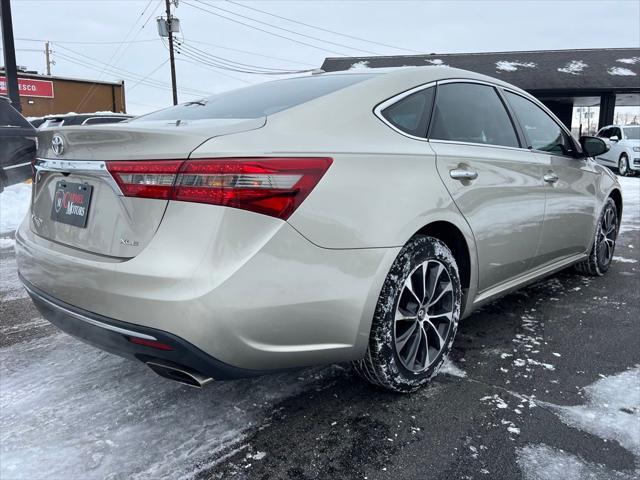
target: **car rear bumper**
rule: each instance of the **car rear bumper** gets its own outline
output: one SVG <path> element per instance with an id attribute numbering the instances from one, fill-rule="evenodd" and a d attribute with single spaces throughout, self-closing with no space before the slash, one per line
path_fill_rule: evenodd
<path id="1" fill-rule="evenodd" d="M 72 306 L 50 296 L 20 277 L 34 304 L 43 317 L 61 330 L 91 345 L 119 356 L 144 362 L 153 362 L 185 368 L 216 380 L 225 380 L 255 376 L 266 372 L 233 367 L 210 356 L 185 340 L 168 332 L 132 324 L 112 319 Z M 160 349 L 144 345 L 133 343 L 131 339 L 151 340 L 169 346 L 170 350 Z"/>
<path id="2" fill-rule="evenodd" d="M 400 248 L 360 249 L 345 250 L 321 248 L 310 242 L 286 222 L 261 215 L 234 209 L 207 205 L 188 205 L 172 201 L 155 236 L 141 253 L 129 259 L 102 257 L 60 245 L 35 235 L 26 219 L 16 234 L 16 254 L 19 271 L 26 283 L 59 302 L 107 319 L 107 323 L 122 322 L 143 333 L 148 329 L 173 335 L 223 363 L 239 369 L 266 371 L 359 359 L 366 350 L 371 322 L 382 284 Z M 122 334 L 108 333 L 120 343 L 124 340 Z"/>

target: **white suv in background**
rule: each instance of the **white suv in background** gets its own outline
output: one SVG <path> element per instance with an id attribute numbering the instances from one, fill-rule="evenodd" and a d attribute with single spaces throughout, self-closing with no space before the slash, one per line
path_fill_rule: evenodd
<path id="1" fill-rule="evenodd" d="M 606 138 L 610 140 L 612 149 L 597 157 L 597 161 L 606 166 L 617 168 L 621 176 L 632 175 L 640 170 L 640 125 L 611 125 L 603 128 L 598 132 L 597 136 L 601 138 Z"/>

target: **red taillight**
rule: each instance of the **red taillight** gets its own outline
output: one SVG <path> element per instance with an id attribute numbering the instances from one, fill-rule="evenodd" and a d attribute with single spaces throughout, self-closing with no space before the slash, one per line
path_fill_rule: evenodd
<path id="1" fill-rule="evenodd" d="M 296 209 L 314 188 L 332 163 L 331 158 L 227 158 L 223 159 L 197 159 L 185 161 L 166 161 L 108 162 L 107 167 L 126 196 L 166 199 L 209 204 L 238 208 L 272 216 L 286 220 Z"/>
<path id="2" fill-rule="evenodd" d="M 125 196 L 161 199 L 169 199 L 175 180 L 178 170 L 185 161 L 179 160 L 165 160 L 161 161 L 119 161 L 107 162 L 107 169 L 111 174 Z"/>
<path id="3" fill-rule="evenodd" d="M 167 344 L 158 341 L 139 338 L 129 336 L 131 337 L 127 337 L 130 342 L 136 344 L 167 351 L 173 350 L 173 347 Z"/>

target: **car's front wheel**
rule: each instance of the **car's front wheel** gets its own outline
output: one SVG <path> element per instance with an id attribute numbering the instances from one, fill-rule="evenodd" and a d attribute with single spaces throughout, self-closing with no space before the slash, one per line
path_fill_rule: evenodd
<path id="1" fill-rule="evenodd" d="M 364 359 L 354 362 L 355 369 L 363 378 L 376 385 L 398 392 L 411 392 L 426 384 L 438 371 L 451 347 L 457 328 L 462 300 L 462 294 L 458 270 L 454 257 L 447 245 L 435 238 L 421 235 L 413 238 L 405 245 L 394 262 L 388 274 L 379 297 L 372 325 L 368 347 Z"/>
<path id="2" fill-rule="evenodd" d="M 620 156 L 618 164 L 618 171 L 621 176 L 628 176 L 630 173 L 629 163 L 628 156 L 624 153 Z"/>
<path id="3" fill-rule="evenodd" d="M 593 276 L 603 276 L 609 269 L 614 253 L 619 228 L 618 221 L 617 207 L 613 199 L 610 196 L 606 201 L 599 218 L 594 240 L 588 259 L 576 265 L 576 269 L 583 274 Z"/>

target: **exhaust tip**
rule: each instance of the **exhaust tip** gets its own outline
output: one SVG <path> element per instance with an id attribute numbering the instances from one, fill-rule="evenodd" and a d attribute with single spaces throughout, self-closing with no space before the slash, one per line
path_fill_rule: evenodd
<path id="1" fill-rule="evenodd" d="M 206 377 L 196 372 L 185 367 L 179 367 L 148 361 L 150 362 L 145 362 L 150 369 L 160 376 L 192 387 L 201 388 L 214 380 L 210 377 Z"/>

